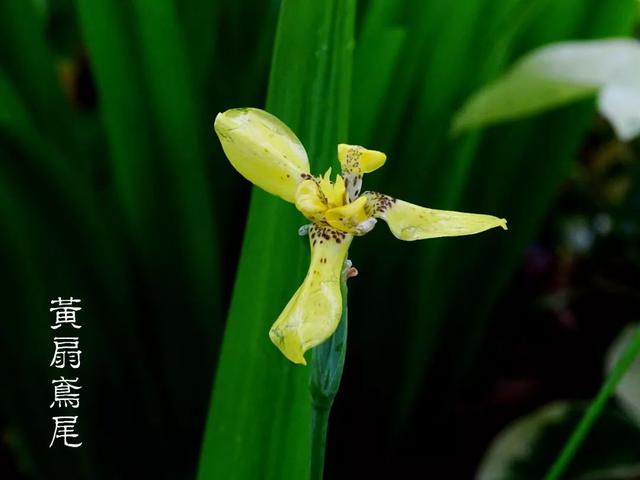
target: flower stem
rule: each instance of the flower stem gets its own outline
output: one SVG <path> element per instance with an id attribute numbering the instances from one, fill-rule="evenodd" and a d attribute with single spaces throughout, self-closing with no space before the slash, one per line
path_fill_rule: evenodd
<path id="1" fill-rule="evenodd" d="M 312 439 L 311 450 L 310 471 L 309 480 L 322 480 L 323 476 L 327 434 L 330 409 L 322 406 L 312 405 L 311 420 L 311 437 Z"/>
<path id="2" fill-rule="evenodd" d="M 339 325 L 331 338 L 313 349 L 311 359 L 309 388 L 311 399 L 311 452 L 309 480 L 322 480 L 323 475 L 329 417 L 333 401 L 339 389 L 345 360 L 348 322 L 346 277 L 343 273 L 341 277 L 342 309 L 342 315 Z"/>
<path id="3" fill-rule="evenodd" d="M 640 352 L 640 328 L 638 328 L 621 355 L 616 362 L 610 374 L 593 401 L 568 440 L 565 444 L 563 449 L 545 477 L 545 480 L 558 480 L 565 472 L 569 464 L 584 441 L 594 423 L 598 418 L 610 397 L 614 392 L 616 387 L 636 357 Z"/>

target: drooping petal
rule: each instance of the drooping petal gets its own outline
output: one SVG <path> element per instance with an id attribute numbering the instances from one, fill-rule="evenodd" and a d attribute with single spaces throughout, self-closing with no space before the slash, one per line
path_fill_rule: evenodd
<path id="1" fill-rule="evenodd" d="M 369 214 L 377 218 L 382 218 L 389 226 L 392 233 L 401 240 L 410 241 L 440 237 L 467 235 L 479 233 L 492 228 L 501 227 L 506 230 L 507 226 L 505 219 L 483 214 L 477 214 L 431 209 L 419 206 L 378 193 L 372 192 L 363 193 L 370 199 L 367 206 Z"/>
<path id="2" fill-rule="evenodd" d="M 372 230 L 375 225 L 376 220 L 369 215 L 366 208 L 368 201 L 367 197 L 363 195 L 353 202 L 340 207 L 330 209 L 325 212 L 325 217 L 327 221 L 333 228 L 356 235 L 363 235 Z"/>
<path id="3" fill-rule="evenodd" d="M 230 109 L 218 114 L 215 120 L 215 129 L 227 157 L 236 170 L 249 181 L 268 192 L 293 203 L 297 186 L 302 180 L 309 177 L 309 162 L 305 149 L 294 133 L 282 122 L 274 116 L 262 110 L 253 108 Z"/>
<path id="4" fill-rule="evenodd" d="M 331 336 L 337 327 L 342 313 L 342 298 L 340 290 L 340 277 L 349 247 L 353 236 L 325 227 L 314 225 L 308 230 L 311 247 L 311 258 L 309 270 L 302 284 L 288 303 L 271 328 L 269 335 L 272 341 L 288 359 L 295 363 L 306 365 L 304 354 L 307 350 L 321 343 Z"/>

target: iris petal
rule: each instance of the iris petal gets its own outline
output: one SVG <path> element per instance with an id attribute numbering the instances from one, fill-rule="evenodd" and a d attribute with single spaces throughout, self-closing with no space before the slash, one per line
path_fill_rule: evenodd
<path id="1" fill-rule="evenodd" d="M 309 177 L 309 163 L 305 149 L 294 133 L 282 122 L 274 116 L 262 110 L 253 108 L 232 109 L 217 115 L 215 122 L 215 129 L 227 157 L 236 170 L 249 181 L 268 192 L 293 203 L 297 186 L 300 182 Z"/>
<path id="2" fill-rule="evenodd" d="M 381 194 L 372 192 L 363 193 L 369 198 L 367 207 L 370 214 L 375 217 L 383 219 L 388 225 L 392 233 L 401 240 L 410 241 L 432 238 L 476 234 L 495 227 L 500 227 L 507 230 L 507 220 L 489 215 L 430 209 L 416 205 Z"/>
<path id="3" fill-rule="evenodd" d="M 330 178 L 331 176 L 331 168 L 329 168 L 325 174 L 320 178 L 319 187 L 327 201 L 328 207 L 333 208 L 339 206 L 344 205 L 345 201 L 346 188 L 345 187 L 344 181 L 340 175 L 337 175 L 335 182 L 331 182 Z"/>
<path id="4" fill-rule="evenodd" d="M 298 185 L 295 197 L 295 206 L 305 217 L 314 222 L 319 222 L 323 217 L 324 212 L 326 209 L 326 205 L 321 199 L 321 195 L 320 188 L 314 180 L 306 180 Z"/>
<path id="5" fill-rule="evenodd" d="M 363 195 L 353 202 L 340 207 L 330 209 L 325 212 L 325 217 L 327 221 L 333 228 L 356 235 L 362 235 L 370 230 L 373 226 L 364 232 L 359 226 L 365 223 L 370 217 L 366 211 L 366 206 L 368 202 L 367 197 Z"/>
<path id="6" fill-rule="evenodd" d="M 339 323 L 342 312 L 342 298 L 340 290 L 340 278 L 352 236 L 326 227 L 314 225 L 308 230 L 311 247 L 311 258 L 309 270 L 302 284 L 288 303 L 271 328 L 269 335 L 272 341 L 291 362 L 306 365 L 304 354 L 307 350 L 323 342 L 333 334 Z"/>
<path id="7" fill-rule="evenodd" d="M 358 145 L 338 144 L 338 157 L 342 167 L 342 171 L 346 174 L 351 174 L 360 175 L 372 172 L 383 166 L 386 160 L 386 155 L 382 152 L 367 149 Z"/>

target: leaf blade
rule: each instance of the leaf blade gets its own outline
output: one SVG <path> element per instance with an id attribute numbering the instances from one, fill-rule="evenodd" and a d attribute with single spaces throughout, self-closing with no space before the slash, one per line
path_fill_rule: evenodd
<path id="1" fill-rule="evenodd" d="M 248 222 L 205 433 L 198 476 L 200 480 L 216 478 L 239 479 L 259 478 L 274 479 L 297 479 L 306 477 L 309 459 L 309 426 L 308 371 L 288 362 L 270 343 L 267 334 L 269 327 L 303 276 L 306 241 L 296 237 L 296 230 L 303 220 L 289 205 L 254 188 L 250 206 Z M 335 146 L 346 134 L 349 99 L 352 41 L 355 5 L 352 0 L 326 0 L 322 2 L 283 2 L 278 26 L 266 109 L 280 118 L 299 136 L 312 159 L 312 169 L 327 165 L 335 155 Z"/>
<path id="2" fill-rule="evenodd" d="M 603 113 L 612 120 L 618 131 L 628 138 L 640 128 L 637 123 L 627 120 L 630 115 L 624 101 L 620 102 L 619 98 L 636 98 L 640 93 L 640 83 L 636 80 L 640 73 L 640 43 L 629 39 L 609 39 L 581 42 L 563 42 L 542 47 L 528 54 L 516 63 L 502 78 L 478 91 L 465 104 L 453 120 L 452 130 L 456 134 L 464 130 L 521 118 L 548 110 L 593 95 L 602 88 L 621 83 L 627 88 L 619 88 L 609 92 Z"/>

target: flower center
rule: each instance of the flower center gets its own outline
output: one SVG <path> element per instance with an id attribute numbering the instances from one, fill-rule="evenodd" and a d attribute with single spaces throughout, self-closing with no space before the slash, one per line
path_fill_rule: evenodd
<path id="1" fill-rule="evenodd" d="M 355 195 L 353 199 L 347 188 L 347 184 L 351 179 L 347 176 L 347 182 L 338 174 L 334 182 L 330 181 L 331 168 L 320 178 L 310 177 L 301 182 L 297 188 L 295 202 L 296 208 L 315 224 L 330 227 L 341 232 L 357 235 L 363 235 L 372 229 L 376 221 L 367 212 L 366 206 L 368 201 L 367 197 Z M 358 193 L 361 185 L 357 185 Z"/>
<path id="2" fill-rule="evenodd" d="M 324 198 L 327 208 L 341 207 L 347 203 L 345 183 L 343 179 L 340 175 L 337 175 L 335 182 L 331 182 L 330 178 L 331 174 L 331 168 L 330 167 L 318 183 L 320 192 Z"/>
<path id="3" fill-rule="evenodd" d="M 363 235 L 371 230 L 375 225 L 376 221 L 367 208 L 368 200 L 366 195 L 360 195 L 363 174 L 372 172 L 384 164 L 386 157 L 383 153 L 366 149 L 360 146 L 341 144 L 338 147 L 338 156 L 342 169 L 342 175 L 337 175 L 335 181 L 331 181 L 331 167 L 322 177 L 315 177 L 308 174 L 302 174 L 302 180 L 298 185 L 295 196 L 295 207 L 316 225 L 327 226 L 345 233 L 356 235 Z"/>

